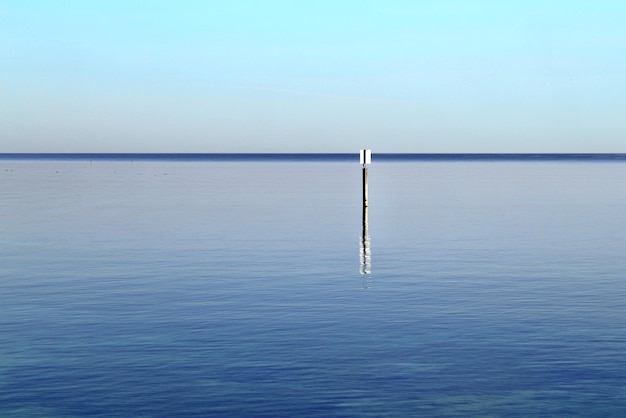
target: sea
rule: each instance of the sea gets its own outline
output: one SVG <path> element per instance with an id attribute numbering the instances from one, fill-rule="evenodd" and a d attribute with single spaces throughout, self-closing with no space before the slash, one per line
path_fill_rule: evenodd
<path id="1" fill-rule="evenodd" d="M 368 208 L 363 211 L 363 169 L 356 154 L 0 154 L 0 417 L 27 417 L 624 417 L 626 412 L 626 154 L 375 154 L 368 169 Z"/>

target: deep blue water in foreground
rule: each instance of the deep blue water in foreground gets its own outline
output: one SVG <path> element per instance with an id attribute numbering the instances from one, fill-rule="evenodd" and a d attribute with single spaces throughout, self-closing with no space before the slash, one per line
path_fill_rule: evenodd
<path id="1" fill-rule="evenodd" d="M 371 238 L 371 274 L 361 275 L 361 172 L 357 155 L 345 159 L 267 160 L 140 158 L 1 158 L 0 171 L 0 417 L 10 417 L 387 416 L 626 416 L 626 164 L 616 157 L 586 158 L 411 160 L 401 164 L 375 155 L 370 171 L 369 234 Z"/>

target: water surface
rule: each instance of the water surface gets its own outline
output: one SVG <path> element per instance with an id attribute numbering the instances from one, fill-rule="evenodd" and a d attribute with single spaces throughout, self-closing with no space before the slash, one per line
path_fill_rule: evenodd
<path id="1" fill-rule="evenodd" d="M 0 415 L 11 417 L 162 416 L 623 416 L 626 412 L 625 250 L 626 163 L 605 161 L 375 161 L 370 168 L 369 231 L 372 255 L 371 275 L 360 275 L 361 207 L 361 171 L 358 161 L 227 161 L 6 159 L 0 162 Z"/>

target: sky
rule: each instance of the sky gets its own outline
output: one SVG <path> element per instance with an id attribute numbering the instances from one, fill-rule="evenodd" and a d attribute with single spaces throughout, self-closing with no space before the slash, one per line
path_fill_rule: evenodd
<path id="1" fill-rule="evenodd" d="M 363 147 L 378 152 L 413 153 L 626 152 L 626 3 L 622 0 L 228 0 L 62 0 L 0 0 L 0 152 L 200 152 L 356 152 Z"/>

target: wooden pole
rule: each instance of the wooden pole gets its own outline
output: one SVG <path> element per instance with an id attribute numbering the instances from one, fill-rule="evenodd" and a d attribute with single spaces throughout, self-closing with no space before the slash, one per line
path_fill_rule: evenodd
<path id="1" fill-rule="evenodd" d="M 366 165 L 363 165 L 362 174 L 363 199 L 363 205 L 364 207 L 368 207 L 368 170 Z"/>
<path id="2" fill-rule="evenodd" d="M 368 233 L 368 205 L 369 207 L 368 200 L 368 171 L 367 166 L 364 165 L 362 171 L 362 223 L 363 231 L 362 231 L 364 240 Z"/>
<path id="3" fill-rule="evenodd" d="M 361 266 L 360 270 L 361 274 L 366 275 L 371 273 L 371 262 L 370 241 L 368 230 L 368 208 L 369 204 L 368 199 L 368 170 L 367 165 L 370 163 L 371 155 L 369 150 L 361 150 L 362 176 L 362 226 L 361 247 L 360 251 L 361 259 Z"/>

